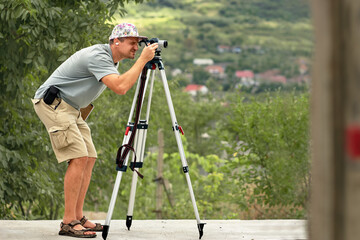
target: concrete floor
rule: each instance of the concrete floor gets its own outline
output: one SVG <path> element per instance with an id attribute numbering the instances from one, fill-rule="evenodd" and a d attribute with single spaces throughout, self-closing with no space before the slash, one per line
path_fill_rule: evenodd
<path id="1" fill-rule="evenodd" d="M 307 222 L 304 220 L 205 220 L 204 234 L 201 240 L 307 240 Z M 130 231 L 128 231 L 125 225 L 125 220 L 112 220 L 110 226 L 109 232 L 107 240 L 194 240 L 199 239 L 199 235 L 196 220 L 133 220 Z M 58 235 L 60 221 L 22 221 L 0 220 L 0 239 L 3 240 L 51 240 L 76 239 Z M 101 232 L 93 239 L 102 239 Z M 103 219 L 96 222 L 104 223 Z"/>

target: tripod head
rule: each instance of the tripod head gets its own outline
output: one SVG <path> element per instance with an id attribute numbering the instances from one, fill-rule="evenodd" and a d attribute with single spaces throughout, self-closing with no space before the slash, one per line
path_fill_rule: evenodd
<path id="1" fill-rule="evenodd" d="M 150 39 L 144 39 L 139 42 L 139 46 L 144 46 L 142 45 L 148 46 L 149 44 L 158 43 L 158 47 L 155 51 L 155 55 L 153 59 L 147 63 L 146 67 L 149 69 L 152 69 L 155 63 L 158 67 L 160 69 L 164 69 L 164 67 L 162 61 L 161 54 L 162 48 L 167 48 L 168 45 L 168 41 L 166 40 L 160 40 L 157 38 L 152 38 Z"/>
<path id="2" fill-rule="evenodd" d="M 153 38 L 149 39 L 144 39 L 139 42 L 139 46 L 143 46 L 143 44 L 146 46 L 150 45 L 148 44 L 158 43 L 158 47 L 159 46 L 156 50 L 156 52 L 161 52 L 162 48 L 167 48 L 168 44 L 168 41 L 166 40 L 160 40 L 157 38 Z"/>

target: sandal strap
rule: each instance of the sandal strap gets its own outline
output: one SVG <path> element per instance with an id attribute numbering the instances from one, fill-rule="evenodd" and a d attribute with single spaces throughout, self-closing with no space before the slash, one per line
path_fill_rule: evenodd
<path id="1" fill-rule="evenodd" d="M 88 220 L 84 215 L 80 220 L 80 224 L 82 225 L 86 225 L 85 224 Z"/>
<path id="2" fill-rule="evenodd" d="M 62 222 L 61 221 L 60 228 L 66 227 L 64 226 L 68 226 L 72 228 L 73 227 L 80 224 L 81 226 L 81 222 L 78 220 L 74 220 L 68 224 L 65 224 Z"/>
<path id="3" fill-rule="evenodd" d="M 78 220 L 74 220 L 68 224 L 69 226 L 73 227 L 77 225 L 81 225 L 81 222 Z"/>

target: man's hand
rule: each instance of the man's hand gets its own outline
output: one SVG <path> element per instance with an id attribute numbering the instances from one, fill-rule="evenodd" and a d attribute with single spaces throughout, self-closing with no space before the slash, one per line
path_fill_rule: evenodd
<path id="1" fill-rule="evenodd" d="M 146 62 L 147 62 L 153 59 L 155 55 L 155 51 L 158 47 L 158 43 L 154 43 L 152 44 L 144 47 L 144 50 L 143 48 L 142 52 L 139 58 L 140 59 Z"/>
<path id="2" fill-rule="evenodd" d="M 144 48 L 140 56 L 132 67 L 128 71 L 121 75 L 115 74 L 111 74 L 104 76 L 101 80 L 105 85 L 117 94 L 122 95 L 126 93 L 134 84 L 137 80 L 142 71 L 145 64 L 153 59 L 155 55 L 155 51 L 158 47 L 158 43 L 154 43 L 150 45 L 145 47 Z"/>

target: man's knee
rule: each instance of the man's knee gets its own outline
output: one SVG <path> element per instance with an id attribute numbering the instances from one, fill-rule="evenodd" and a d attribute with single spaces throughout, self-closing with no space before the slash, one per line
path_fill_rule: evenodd
<path id="1" fill-rule="evenodd" d="M 88 165 L 93 166 L 94 166 L 95 162 L 96 162 L 96 158 L 94 157 L 88 157 Z"/>
<path id="2" fill-rule="evenodd" d="M 81 157 L 72 159 L 68 161 L 69 166 L 77 167 L 81 168 L 82 167 L 84 168 L 87 164 L 89 158 L 86 155 L 85 157 Z"/>

